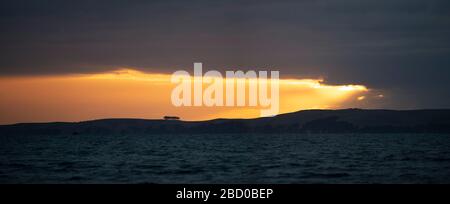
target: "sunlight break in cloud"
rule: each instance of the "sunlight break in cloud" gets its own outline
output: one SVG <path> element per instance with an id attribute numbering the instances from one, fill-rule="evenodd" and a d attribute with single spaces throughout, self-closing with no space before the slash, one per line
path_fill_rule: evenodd
<path id="1" fill-rule="evenodd" d="M 75 121 L 105 118 L 161 118 L 165 115 L 176 115 L 185 120 L 203 120 L 217 118 L 251 118 L 260 116 L 258 107 L 174 107 L 170 100 L 171 91 L 176 85 L 170 82 L 171 74 L 147 73 L 131 69 L 117 69 L 119 70 L 104 73 L 69 75 L 8 77 L 0 77 L 0 124 L 23 122 L 66 121 Z M 346 103 L 360 100 L 363 95 L 369 91 L 364 85 L 327 85 L 320 79 L 280 79 L 280 113 L 284 113 L 296 111 L 303 109 L 313 109 L 344 108 Z"/>

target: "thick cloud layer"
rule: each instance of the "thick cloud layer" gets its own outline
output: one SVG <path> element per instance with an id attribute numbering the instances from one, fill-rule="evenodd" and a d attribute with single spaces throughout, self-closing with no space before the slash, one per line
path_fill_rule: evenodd
<path id="1" fill-rule="evenodd" d="M 326 1 L 129 1 L 27 1 L 10 0 L 0 2 L 0 75 L 60 74 L 67 73 L 81 73 L 102 71 L 121 66 L 136 67 L 146 71 L 169 72 L 179 69 L 191 69 L 193 62 L 203 62 L 206 68 L 223 70 L 228 69 L 276 69 L 281 71 L 281 76 L 323 77 L 330 83 L 363 84 L 371 88 L 383 90 L 387 97 L 382 107 L 391 108 L 450 108 L 450 57 L 450 2 L 445 0 L 432 0 L 362 1 L 356 0 Z"/>

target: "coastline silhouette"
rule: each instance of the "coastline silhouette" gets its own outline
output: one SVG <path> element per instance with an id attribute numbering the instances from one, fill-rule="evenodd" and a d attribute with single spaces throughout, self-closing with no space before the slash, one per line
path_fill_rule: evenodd
<path id="1" fill-rule="evenodd" d="M 52 135 L 63 134 L 70 134 L 74 135 L 85 134 L 154 134 L 169 133 L 173 134 L 198 133 L 207 133 L 211 134 L 218 133 L 450 133 L 450 109 L 432 110 L 377 110 L 355 109 L 343 109 L 339 110 L 306 110 L 270 117 L 250 119 L 217 119 L 205 121 L 183 121 L 177 116 L 166 116 L 162 119 L 157 120 L 147 119 L 106 119 L 78 122 L 27 123 L 23 123 L 10 125 L 0 125 L 0 134 L 48 134 Z"/>

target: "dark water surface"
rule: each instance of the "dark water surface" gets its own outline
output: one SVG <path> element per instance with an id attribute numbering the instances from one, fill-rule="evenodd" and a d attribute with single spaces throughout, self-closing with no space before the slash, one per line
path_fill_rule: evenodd
<path id="1" fill-rule="evenodd" d="M 312 135 L 278 134 L 258 135 L 219 134 L 215 135 L 125 135 L 103 136 L 86 135 L 38 136 L 0 136 L 0 183 L 450 183 L 450 135 L 404 134 L 334 134 L 326 135 L 316 134 Z"/>

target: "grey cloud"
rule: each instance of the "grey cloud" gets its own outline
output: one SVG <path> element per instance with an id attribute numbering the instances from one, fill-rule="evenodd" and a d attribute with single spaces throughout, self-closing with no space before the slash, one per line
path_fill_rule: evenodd
<path id="1" fill-rule="evenodd" d="M 215 69 L 240 68 L 277 68 L 285 75 L 317 77 L 322 76 L 330 83 L 361 83 L 373 88 L 389 91 L 396 98 L 388 106 L 397 107 L 408 107 L 407 101 L 413 101 L 416 107 L 450 107 L 450 97 L 447 90 L 450 85 L 450 57 L 450 1 L 440 0 L 361 1 L 357 0 L 326 1 L 105 1 L 2 1 L 0 8 L 0 45 L 0 75 L 20 74 L 40 74 L 94 72 L 120 66 L 139 67 L 144 70 L 169 72 L 182 68 L 189 69 L 194 61 L 204 62 L 206 67 Z"/>

